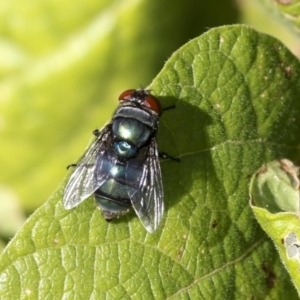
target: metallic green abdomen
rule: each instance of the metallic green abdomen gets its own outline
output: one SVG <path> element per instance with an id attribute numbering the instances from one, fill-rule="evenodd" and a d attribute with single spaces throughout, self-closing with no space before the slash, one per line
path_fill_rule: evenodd
<path id="1" fill-rule="evenodd" d="M 129 196 L 131 194 L 133 194 L 138 191 L 140 179 L 143 174 L 143 169 L 142 164 L 128 167 L 127 163 L 122 163 L 114 160 L 111 158 L 116 156 L 112 149 L 111 151 L 108 151 L 107 156 L 102 156 L 100 161 L 96 161 L 102 174 L 106 174 L 106 178 L 100 186 L 95 192 L 95 198 L 97 202 L 101 207 L 104 211 L 108 211 L 114 213 L 121 212 L 131 207 L 131 202 Z"/>

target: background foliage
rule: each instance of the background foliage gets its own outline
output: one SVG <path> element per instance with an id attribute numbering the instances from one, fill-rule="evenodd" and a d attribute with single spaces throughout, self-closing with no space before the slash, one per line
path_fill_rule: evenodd
<path id="1" fill-rule="evenodd" d="M 0 56 L 2 60 L 0 64 L 1 83 L 0 88 L 1 101 L 0 106 L 1 113 L 0 126 L 1 150 L 0 163 L 3 170 L 0 175 L 0 182 L 15 193 L 28 214 L 41 204 L 50 196 L 66 173 L 65 166 L 77 159 L 86 145 L 94 129 L 102 126 L 110 117 L 116 106 L 118 94 L 125 89 L 148 85 L 157 74 L 173 51 L 208 28 L 233 22 L 236 12 L 232 3 L 220 4 L 227 13 L 219 13 L 207 19 L 206 14 L 215 6 L 211 4 L 196 4 L 191 0 L 184 3 L 168 1 L 161 3 L 146 1 L 64 1 L 58 2 L 49 0 L 45 2 L 19 1 L 3 1 L 0 5 Z M 168 13 L 160 17 L 162 10 Z"/>

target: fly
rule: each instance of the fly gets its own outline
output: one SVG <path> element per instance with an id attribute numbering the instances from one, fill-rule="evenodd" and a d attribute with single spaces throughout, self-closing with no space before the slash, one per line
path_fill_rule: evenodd
<path id="1" fill-rule="evenodd" d="M 78 163 L 75 168 L 66 186 L 63 199 L 64 207 L 70 209 L 76 206 L 93 194 L 97 203 L 100 207 L 104 218 L 108 221 L 127 213 L 132 205 L 141 222 L 148 232 L 154 232 L 158 227 L 162 219 L 164 210 L 164 197 L 159 157 L 172 158 L 164 153 L 159 154 L 155 135 L 158 129 L 159 117 L 162 111 L 159 101 L 146 89 L 126 90 L 119 97 L 120 104 L 114 113 L 111 121 L 100 131 L 93 131 L 96 138 Z"/>

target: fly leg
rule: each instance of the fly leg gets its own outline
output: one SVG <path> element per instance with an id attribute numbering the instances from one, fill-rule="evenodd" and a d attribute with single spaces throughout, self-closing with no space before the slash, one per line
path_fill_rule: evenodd
<path id="1" fill-rule="evenodd" d="M 175 108 L 175 105 L 174 105 L 167 107 L 162 109 L 162 110 L 160 114 L 161 115 L 164 111 Z"/>
<path id="2" fill-rule="evenodd" d="M 159 152 L 159 157 L 162 159 L 169 159 L 180 162 L 180 159 L 178 158 L 173 157 L 164 152 Z"/>
<path id="3" fill-rule="evenodd" d="M 94 135 L 97 137 L 99 137 L 100 133 L 100 130 L 99 129 L 95 129 L 93 132 L 93 136 Z"/>
<path id="4" fill-rule="evenodd" d="M 79 165 L 77 164 L 71 164 L 67 166 L 67 170 L 69 170 L 69 168 L 77 167 Z M 89 167 L 93 166 L 93 164 L 84 164 L 84 166 Z"/>
<path id="5" fill-rule="evenodd" d="M 101 130 L 97 129 L 93 131 L 93 133 L 97 138 L 99 136 L 101 132 L 99 131 Z M 69 168 L 74 167 L 75 167 L 79 164 L 71 164 L 67 166 L 67 170 L 69 170 Z"/>
<path id="6" fill-rule="evenodd" d="M 164 152 L 159 152 L 159 157 L 162 159 L 170 159 L 176 161 L 178 161 L 179 163 L 180 159 L 178 158 L 176 158 L 171 156 Z M 175 108 L 175 105 L 174 105 L 167 107 L 162 110 L 161 115 L 164 111 Z"/>
<path id="7" fill-rule="evenodd" d="M 70 164 L 67 166 L 67 170 L 69 170 L 69 168 L 74 167 L 78 166 L 76 165 L 78 164 Z"/>

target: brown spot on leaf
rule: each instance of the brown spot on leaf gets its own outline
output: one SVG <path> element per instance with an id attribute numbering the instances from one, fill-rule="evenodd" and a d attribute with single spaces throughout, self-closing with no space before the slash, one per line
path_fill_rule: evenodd
<path id="1" fill-rule="evenodd" d="M 268 169 L 266 164 L 264 164 L 257 172 L 255 175 L 255 176 L 259 176 L 259 175 L 264 173 L 267 172 Z"/>
<path id="2" fill-rule="evenodd" d="M 288 79 L 290 79 L 292 76 L 292 68 L 290 67 L 286 67 L 285 70 L 285 74 Z"/>
<path id="3" fill-rule="evenodd" d="M 212 228 L 216 228 L 218 224 L 216 220 L 215 219 L 212 223 Z"/>
<path id="4" fill-rule="evenodd" d="M 276 276 L 272 271 L 266 262 L 263 262 L 261 268 L 262 266 L 262 270 L 265 272 L 266 276 L 266 283 L 267 287 L 271 289 L 272 288 L 274 288 L 276 280 Z"/>
<path id="5" fill-rule="evenodd" d="M 184 249 L 182 246 L 179 250 L 179 252 L 177 254 L 177 259 L 180 260 L 181 260 L 183 253 Z"/>

